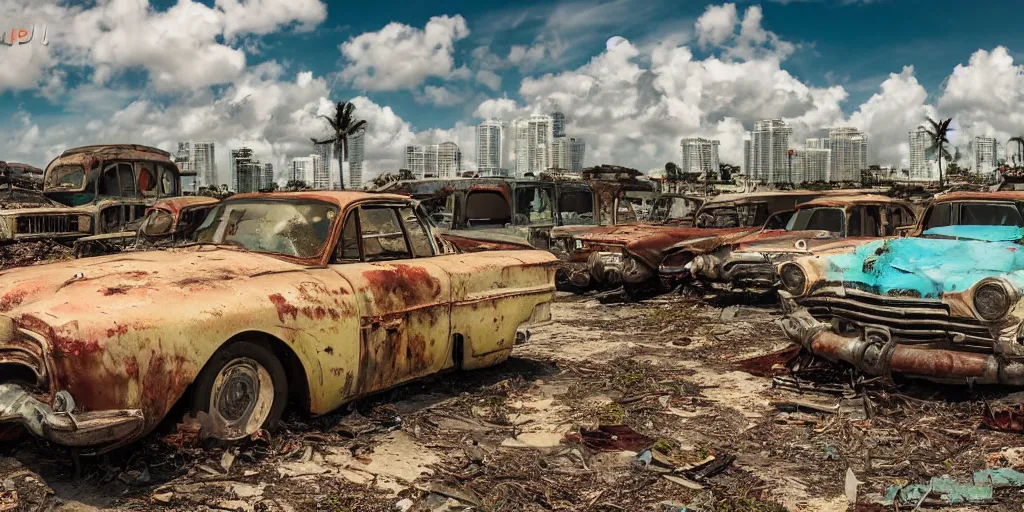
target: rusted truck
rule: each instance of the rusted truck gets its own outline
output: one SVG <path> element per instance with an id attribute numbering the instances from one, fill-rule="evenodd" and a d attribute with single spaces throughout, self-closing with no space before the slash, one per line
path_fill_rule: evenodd
<path id="1" fill-rule="evenodd" d="M 219 203 L 219 199 L 203 196 L 181 196 L 158 201 L 148 209 L 145 216 L 125 226 L 126 231 L 91 236 L 78 239 L 74 242 L 73 253 L 76 258 L 116 253 L 128 250 L 138 250 L 157 247 L 168 247 L 193 241 L 197 230 L 211 210 Z"/>
<path id="2" fill-rule="evenodd" d="M 89 146 L 67 150 L 48 164 L 43 177 L 42 190 L 46 197 L 63 206 L 4 210 L 0 216 L 0 244 L 46 239 L 69 243 L 85 236 L 123 231 L 126 225 L 142 217 L 149 206 L 160 198 L 181 196 L 181 173 L 167 152 L 151 147 L 129 144 Z"/>
<path id="3" fill-rule="evenodd" d="M 669 218 L 658 224 L 646 224 L 628 223 L 598 228 L 573 236 L 568 256 L 564 257 L 568 282 L 578 290 L 608 289 L 622 286 L 627 295 L 635 299 L 667 292 L 658 274 L 662 264 L 685 266 L 689 261 L 664 261 L 664 251 L 684 241 L 716 243 L 719 236 L 730 235 L 739 236 L 762 229 L 769 220 L 784 225 L 788 217 L 775 214 L 792 211 L 795 205 L 832 192 L 782 191 L 745 194 L 724 194 L 713 198 L 702 204 L 693 217 Z"/>
<path id="4" fill-rule="evenodd" d="M 204 435 L 231 441 L 275 426 L 289 402 L 314 415 L 324 414 L 353 399 L 441 371 L 478 369 L 504 362 L 516 344 L 527 340 L 529 328 L 549 321 L 554 291 L 553 255 L 539 250 L 492 251 L 469 254 L 441 254 L 424 211 L 407 196 L 354 192 L 297 192 L 236 195 L 218 204 L 201 225 L 195 246 L 76 260 L 68 263 L 13 269 L 0 273 L 0 425 L 14 425 L 53 442 L 98 453 L 129 442 L 154 429 L 177 404 L 199 420 Z"/>
<path id="5" fill-rule="evenodd" d="M 818 250 L 825 250 L 843 245 L 856 245 L 872 239 L 898 236 L 900 229 L 911 229 L 917 221 L 910 202 L 874 194 L 820 197 L 798 205 L 783 229 L 774 229 L 770 226 L 751 234 L 721 237 L 713 242 L 714 248 L 705 250 L 709 243 L 683 242 L 665 251 L 665 257 L 659 269 L 659 274 L 664 284 L 670 288 L 687 281 L 691 280 L 724 290 L 757 293 L 773 292 L 778 284 L 775 265 Z M 680 267 L 679 262 L 688 262 Z"/>
<path id="6" fill-rule="evenodd" d="M 853 247 L 803 257 L 781 264 L 777 269 L 783 288 L 779 293 L 787 315 L 780 324 L 791 339 L 815 356 L 847 363 L 864 373 L 884 376 L 899 375 L 955 384 L 989 384 L 1024 385 L 1024 301 L 1024 214 L 1024 192 L 964 193 L 938 195 L 908 237 L 876 240 Z"/>

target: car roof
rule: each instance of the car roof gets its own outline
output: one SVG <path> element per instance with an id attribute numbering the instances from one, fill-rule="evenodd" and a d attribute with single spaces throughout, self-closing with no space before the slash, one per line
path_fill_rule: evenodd
<path id="1" fill-rule="evenodd" d="M 278 192 L 261 193 L 261 192 L 237 194 L 225 199 L 226 202 L 242 199 L 301 199 L 329 202 L 343 208 L 350 203 L 370 199 L 381 199 L 387 201 L 410 202 L 410 197 L 397 194 L 375 193 L 359 191 L 325 191 L 315 190 L 313 191 Z"/>
<path id="2" fill-rule="evenodd" d="M 1005 191 L 983 192 L 976 192 L 961 191 L 935 195 L 935 201 L 940 202 L 962 200 L 1024 200 L 1024 191 Z"/>
<path id="3" fill-rule="evenodd" d="M 804 208 L 826 206 L 842 206 L 854 204 L 866 204 L 889 203 L 899 204 L 910 207 L 910 203 L 903 200 L 876 194 L 862 194 L 858 195 L 847 195 L 819 197 L 798 205 L 798 208 Z"/>

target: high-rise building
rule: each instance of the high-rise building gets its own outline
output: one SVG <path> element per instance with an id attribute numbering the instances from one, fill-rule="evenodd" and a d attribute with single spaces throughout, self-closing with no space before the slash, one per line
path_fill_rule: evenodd
<path id="1" fill-rule="evenodd" d="M 330 165 L 334 158 L 333 143 L 325 143 L 323 144 L 314 144 L 314 149 L 313 153 L 319 156 L 318 164 L 313 173 L 313 180 L 310 184 L 314 189 L 323 190 L 330 189 L 332 184 L 330 173 Z"/>
<path id="2" fill-rule="evenodd" d="M 750 139 L 744 139 L 743 156 L 743 162 L 741 170 L 741 173 L 749 177 L 753 177 L 751 170 L 751 154 L 752 148 Z"/>
<path id="3" fill-rule="evenodd" d="M 433 177 L 437 177 L 438 173 L 438 145 L 411 145 L 406 148 L 405 168 L 410 170 L 414 176 L 418 179 Z"/>
<path id="4" fill-rule="evenodd" d="M 274 173 L 274 168 L 272 163 L 268 162 L 263 165 L 263 188 L 269 188 L 275 182 Z"/>
<path id="5" fill-rule="evenodd" d="M 316 168 L 321 164 L 320 160 L 321 156 L 317 154 L 312 154 L 306 157 L 296 157 L 291 160 L 288 179 L 291 181 L 301 181 L 308 185 L 312 185 Z"/>
<path id="6" fill-rule="evenodd" d="M 348 188 L 353 189 L 360 189 L 363 185 L 363 174 L 365 143 L 365 129 L 349 137 L 347 141 L 349 172 Z M 343 170 L 338 168 L 338 183 L 344 181 Z"/>
<path id="7" fill-rule="evenodd" d="M 829 148 L 832 152 L 832 160 L 830 181 L 836 182 L 841 181 L 860 181 L 860 172 L 867 168 L 867 136 L 854 127 L 835 127 L 829 129 Z"/>
<path id="8" fill-rule="evenodd" d="M 258 190 L 258 180 L 262 171 L 262 167 L 259 162 L 253 156 L 253 151 L 249 148 L 244 147 L 230 151 L 231 181 L 231 190 L 240 193 L 252 192 Z"/>
<path id="9" fill-rule="evenodd" d="M 561 112 L 551 112 L 549 115 L 552 121 L 552 138 L 565 137 L 565 115 Z"/>
<path id="10" fill-rule="evenodd" d="M 574 137 L 569 137 L 569 171 L 579 171 L 583 169 L 586 150 L 586 144 L 583 139 Z"/>
<path id="11" fill-rule="evenodd" d="M 570 170 L 571 164 L 571 157 L 570 153 L 571 149 L 569 137 L 553 137 L 552 144 L 552 150 L 551 169 Z"/>
<path id="12" fill-rule="evenodd" d="M 514 137 L 515 157 L 515 176 L 520 177 L 530 171 L 530 137 L 529 122 L 525 120 L 517 120 L 513 122 L 512 132 Z"/>
<path id="13" fill-rule="evenodd" d="M 198 186 L 205 187 L 218 187 L 216 175 L 215 144 L 212 142 L 190 141 L 178 142 L 177 161 L 183 173 L 195 172 Z"/>
<path id="14" fill-rule="evenodd" d="M 981 176 L 987 176 L 993 173 L 998 166 L 997 154 L 998 152 L 998 146 L 996 138 L 976 136 L 973 141 L 973 166 L 974 172 Z"/>
<path id="15" fill-rule="evenodd" d="M 477 170 L 480 175 L 487 176 L 504 175 L 507 168 L 508 147 L 506 142 L 508 129 L 508 125 L 502 121 L 494 119 L 488 119 L 476 127 Z"/>
<path id="16" fill-rule="evenodd" d="M 797 183 L 823 181 L 829 181 L 830 175 L 831 150 L 827 149 L 811 148 L 801 150 L 793 150 L 792 165 L 793 182 Z"/>
<path id="17" fill-rule="evenodd" d="M 710 172 L 717 177 L 719 170 L 719 154 L 718 149 L 720 142 L 717 140 L 712 140 L 696 137 L 694 138 L 683 138 L 680 143 L 681 159 L 680 170 L 685 173 L 692 173 L 699 174 L 703 176 Z"/>
<path id="18" fill-rule="evenodd" d="M 913 181 L 937 181 L 937 176 L 933 164 L 929 156 L 931 143 L 930 137 L 924 127 L 919 127 L 909 133 L 909 153 L 910 179 Z"/>
<path id="19" fill-rule="evenodd" d="M 453 142 L 445 142 L 437 145 L 437 169 L 436 176 L 442 178 L 450 178 L 457 177 L 461 172 L 461 165 L 462 159 L 461 152 L 457 144 Z"/>
<path id="20" fill-rule="evenodd" d="M 830 149 L 830 138 L 807 138 L 806 140 L 805 147 L 808 149 Z"/>
<path id="21" fill-rule="evenodd" d="M 551 116 L 545 115 L 535 115 L 530 118 L 527 123 L 528 131 L 528 172 L 538 173 L 551 167 L 551 140 L 553 131 L 552 129 L 553 121 Z"/>
<path id="22" fill-rule="evenodd" d="M 751 135 L 750 169 L 747 176 L 769 183 L 782 183 L 788 181 L 788 159 L 789 139 L 792 133 L 792 128 L 781 119 L 757 120 Z"/>

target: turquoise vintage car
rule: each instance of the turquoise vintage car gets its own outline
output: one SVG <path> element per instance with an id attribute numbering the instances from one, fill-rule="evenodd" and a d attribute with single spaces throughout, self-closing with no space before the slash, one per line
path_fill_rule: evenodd
<path id="1" fill-rule="evenodd" d="M 961 193 L 937 197 L 910 238 L 881 239 L 846 249 L 803 257 L 776 267 L 784 288 L 780 293 L 786 316 L 780 323 L 791 339 L 819 357 L 850 363 L 863 372 L 876 375 L 902 374 L 940 382 L 1024 385 L 1024 241 L 1024 193 L 967 194 Z"/>

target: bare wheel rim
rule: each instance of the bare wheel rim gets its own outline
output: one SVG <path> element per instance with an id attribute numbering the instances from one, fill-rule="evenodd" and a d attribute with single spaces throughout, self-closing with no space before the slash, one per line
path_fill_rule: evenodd
<path id="1" fill-rule="evenodd" d="M 270 415 L 275 395 L 274 384 L 269 372 L 258 362 L 249 358 L 235 358 L 226 364 L 219 372 L 212 387 L 210 399 L 210 414 L 214 420 L 213 436 L 227 440 L 237 440 L 258 431 Z"/>

